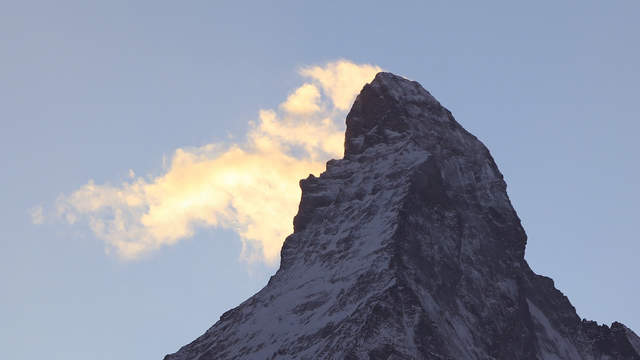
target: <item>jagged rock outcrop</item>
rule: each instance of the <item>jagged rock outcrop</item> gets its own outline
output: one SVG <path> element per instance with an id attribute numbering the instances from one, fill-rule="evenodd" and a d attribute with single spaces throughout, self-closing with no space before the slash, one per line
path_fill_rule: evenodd
<path id="1" fill-rule="evenodd" d="M 524 258 L 527 237 L 508 197 L 503 178 L 487 148 L 455 121 L 451 113 L 417 83 L 389 73 L 380 73 L 361 91 L 348 115 L 344 159 L 328 161 L 325 173 L 301 181 L 302 197 L 292 233 L 282 247 L 280 268 L 261 291 L 225 314 L 206 333 L 165 360 L 250 359 L 624 359 L 640 359 L 640 338 L 619 322 L 609 327 L 580 319 L 568 299 L 554 287 L 552 279 L 534 274 Z"/>

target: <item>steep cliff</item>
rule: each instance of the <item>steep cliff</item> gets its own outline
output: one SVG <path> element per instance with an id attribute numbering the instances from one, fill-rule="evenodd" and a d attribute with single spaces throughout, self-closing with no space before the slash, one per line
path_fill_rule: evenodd
<path id="1" fill-rule="evenodd" d="M 445 108 L 419 84 L 389 73 L 380 73 L 361 91 L 348 115 L 344 159 L 328 161 L 326 171 L 318 177 L 311 176 L 301 181 L 302 197 L 292 233 L 282 247 L 280 268 L 261 291 L 225 314 L 206 333 L 165 360 L 250 359 L 620 359 L 640 359 L 640 338 L 619 322 L 609 327 L 580 319 L 568 299 L 554 287 L 552 279 L 533 273 L 524 258 L 527 237 L 508 197 L 503 177 L 486 147 L 462 127 Z"/>

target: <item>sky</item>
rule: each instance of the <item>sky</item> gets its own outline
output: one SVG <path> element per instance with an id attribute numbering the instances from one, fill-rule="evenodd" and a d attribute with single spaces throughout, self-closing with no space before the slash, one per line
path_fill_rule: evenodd
<path id="1" fill-rule="evenodd" d="M 640 30 L 638 1 L 528 2 L 399 2 L 387 5 L 358 2 L 279 3 L 126 1 L 13 2 L 0 5 L 0 200 L 0 346 L 6 359 L 159 359 L 199 336 L 225 312 L 261 289 L 277 268 L 279 247 L 290 228 L 299 197 L 298 179 L 321 172 L 327 159 L 340 157 L 344 115 L 357 91 L 379 68 L 418 81 L 455 115 L 458 121 L 487 145 L 506 179 L 509 195 L 529 237 L 525 258 L 537 273 L 552 277 L 582 317 L 608 324 L 617 319 L 640 333 L 638 242 L 640 153 L 637 96 L 640 91 L 640 51 L 635 44 Z"/>

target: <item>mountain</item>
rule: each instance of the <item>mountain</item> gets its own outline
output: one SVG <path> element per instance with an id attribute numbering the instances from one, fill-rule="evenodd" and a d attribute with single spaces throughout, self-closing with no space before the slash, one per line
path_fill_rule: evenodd
<path id="1" fill-rule="evenodd" d="M 571 303 L 554 285 L 553 279 L 535 274 L 524 259 L 527 236 L 509 200 L 503 178 L 487 148 L 455 120 L 450 112 L 417 83 L 389 73 L 379 73 L 360 93 L 347 117 L 344 159 L 328 161 L 325 173 L 301 180 L 302 196 L 292 233 L 283 243 L 280 268 L 261 291 L 225 314 L 207 332 L 164 360 L 253 359 L 570 359 L 640 359 L 640 338 L 624 325 L 614 322 L 611 327 L 580 319 Z"/>

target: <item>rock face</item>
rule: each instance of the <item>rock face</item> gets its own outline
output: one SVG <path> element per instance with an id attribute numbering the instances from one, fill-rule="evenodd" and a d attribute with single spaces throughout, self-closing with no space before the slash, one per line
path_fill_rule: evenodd
<path id="1" fill-rule="evenodd" d="M 165 360 L 250 359 L 618 359 L 640 359 L 640 338 L 617 321 L 611 327 L 580 319 L 568 299 L 555 287 L 552 279 L 533 273 L 524 258 L 527 237 L 507 195 L 505 182 L 487 148 L 455 121 L 451 113 L 417 83 L 389 73 L 380 73 L 361 91 L 348 115 L 344 159 L 328 161 L 326 171 L 319 177 L 310 176 L 301 181 L 302 197 L 292 233 L 282 247 L 280 268 L 261 291 L 224 315 L 206 333 Z"/>

